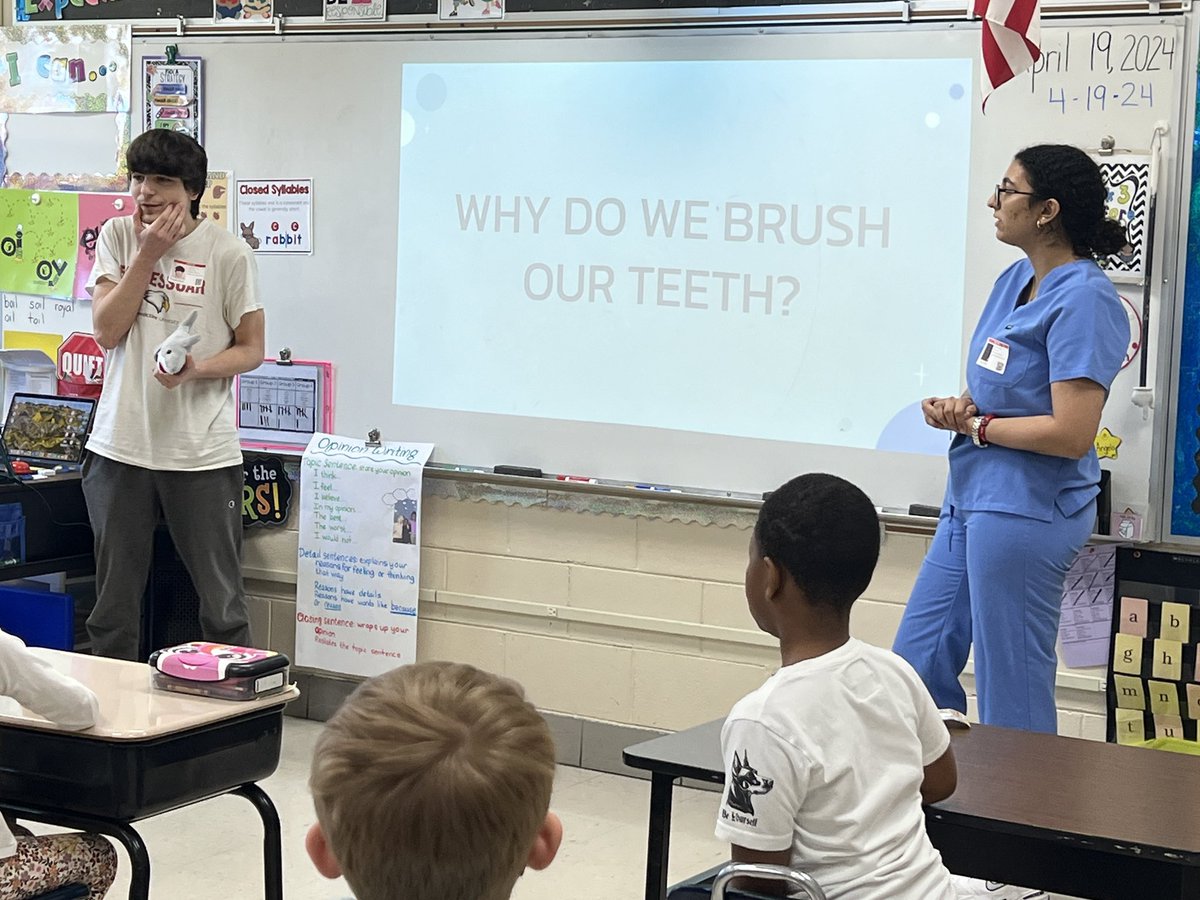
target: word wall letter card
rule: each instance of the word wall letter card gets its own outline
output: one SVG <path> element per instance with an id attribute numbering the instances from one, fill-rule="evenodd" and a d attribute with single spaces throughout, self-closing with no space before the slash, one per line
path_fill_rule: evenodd
<path id="1" fill-rule="evenodd" d="M 1108 740 L 1129 745 L 1156 738 L 1171 738 L 1197 741 L 1200 718 L 1200 673 L 1197 669 L 1200 640 L 1200 556 L 1123 547 L 1117 549 L 1116 580 L 1108 686 Z"/>

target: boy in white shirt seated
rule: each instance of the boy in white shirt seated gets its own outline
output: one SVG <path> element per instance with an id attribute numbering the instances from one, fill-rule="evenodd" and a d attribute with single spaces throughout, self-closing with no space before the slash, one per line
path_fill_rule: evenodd
<path id="1" fill-rule="evenodd" d="M 922 805 L 946 798 L 955 790 L 957 775 L 948 732 L 928 692 L 909 664 L 892 652 L 849 637 L 850 609 L 870 581 L 880 550 L 880 525 L 872 502 L 855 486 L 832 475 L 810 474 L 791 480 L 765 500 L 751 540 L 745 582 L 749 610 L 761 630 L 779 639 L 782 666 L 767 682 L 735 705 L 722 729 L 722 749 L 729 780 L 716 824 L 716 836 L 731 843 L 733 860 L 793 866 L 813 876 L 832 900 L 954 900 L 958 896 L 941 858 L 926 834 Z M 785 889 L 781 882 L 740 882 L 737 887 L 778 895 Z"/>

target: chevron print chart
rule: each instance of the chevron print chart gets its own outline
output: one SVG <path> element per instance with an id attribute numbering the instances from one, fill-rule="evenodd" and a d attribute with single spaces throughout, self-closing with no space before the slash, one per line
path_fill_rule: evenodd
<path id="1" fill-rule="evenodd" d="M 1129 244 L 1124 251 L 1101 258 L 1100 264 L 1114 281 L 1128 282 L 1142 280 L 1145 264 L 1147 211 L 1148 205 L 1150 162 L 1149 156 L 1120 155 L 1097 160 L 1109 190 L 1106 203 L 1108 217 L 1126 226 Z"/>

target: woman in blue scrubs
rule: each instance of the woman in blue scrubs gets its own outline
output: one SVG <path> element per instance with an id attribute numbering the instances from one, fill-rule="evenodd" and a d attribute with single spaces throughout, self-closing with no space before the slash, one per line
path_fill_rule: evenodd
<path id="1" fill-rule="evenodd" d="M 980 720 L 984 723 L 1054 733 L 1057 729 L 1055 698 L 1056 637 L 1064 575 L 1093 530 L 1100 471 L 1093 443 L 1109 388 L 1122 363 L 1129 339 L 1129 323 L 1115 289 L 1094 259 L 1119 250 L 1127 243 L 1123 227 L 1105 217 L 1106 189 L 1097 164 L 1080 149 L 1062 145 L 1039 145 L 1020 151 L 989 198 L 998 240 L 1019 248 L 1026 256 L 1005 270 L 997 280 L 970 343 L 964 395 L 924 399 L 922 406 L 927 425 L 956 432 L 949 451 L 949 479 L 938 528 L 909 600 L 893 647 L 922 677 L 939 706 L 966 711 L 966 697 L 959 680 L 972 644 Z"/>

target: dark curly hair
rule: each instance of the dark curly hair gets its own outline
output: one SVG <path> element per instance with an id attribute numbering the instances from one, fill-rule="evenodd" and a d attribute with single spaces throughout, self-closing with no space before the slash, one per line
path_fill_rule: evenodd
<path id="1" fill-rule="evenodd" d="M 180 178 L 186 189 L 199 195 L 189 204 L 192 217 L 199 216 L 200 200 L 206 188 L 207 172 L 207 158 L 203 147 L 190 136 L 169 129 L 150 129 L 133 140 L 125 154 L 129 172 L 144 175 L 157 175 Z"/>
<path id="2" fill-rule="evenodd" d="M 759 551 L 787 571 L 809 601 L 832 606 L 846 613 L 870 582 L 880 551 L 880 524 L 874 505 L 858 487 L 834 475 L 811 473 L 794 478 L 769 495 L 761 509 L 754 532 Z"/>
<path id="3" fill-rule="evenodd" d="M 1059 221 L 1076 254 L 1081 257 L 1103 256 L 1120 251 L 1128 243 L 1125 228 L 1117 222 L 1106 217 L 1105 204 L 1107 189 L 1098 166 L 1093 159 L 1077 147 L 1057 144 L 1044 144 L 1028 147 L 1017 153 L 1015 158 L 1025 171 L 1035 196 L 1032 200 L 1057 200 L 1060 206 Z"/>

